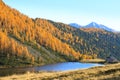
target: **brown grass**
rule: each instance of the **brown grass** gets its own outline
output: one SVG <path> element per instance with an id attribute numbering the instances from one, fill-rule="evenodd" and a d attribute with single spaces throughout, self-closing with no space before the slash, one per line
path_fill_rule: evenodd
<path id="1" fill-rule="evenodd" d="M 96 58 L 98 59 L 84 59 L 79 62 L 90 63 L 105 63 L 105 61 L 106 60 L 102 59 Z"/>
<path id="2" fill-rule="evenodd" d="M 77 70 L 71 71 L 55 72 L 45 72 L 31 73 L 27 72 L 26 74 L 20 75 L 14 75 L 5 77 L 1 77 L 0 80 L 120 80 L 120 63 L 116 63 L 118 64 L 111 64 L 104 66 L 95 67 L 87 69 Z"/>

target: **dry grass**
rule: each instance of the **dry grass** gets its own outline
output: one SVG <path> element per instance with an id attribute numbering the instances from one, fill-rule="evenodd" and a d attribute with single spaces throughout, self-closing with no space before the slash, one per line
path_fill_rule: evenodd
<path id="1" fill-rule="evenodd" d="M 85 59 L 81 60 L 81 62 L 85 62 L 92 63 L 104 63 L 105 61 L 106 60 L 102 59 L 96 58 L 98 59 Z"/>
<path id="2" fill-rule="evenodd" d="M 1 77 L 0 80 L 120 80 L 120 63 L 116 63 L 118 64 L 111 64 L 104 66 L 95 67 L 87 69 L 77 70 L 72 71 L 56 72 L 45 72 L 31 73 L 27 72 L 26 74 L 20 75 L 14 75 L 5 77 Z"/>

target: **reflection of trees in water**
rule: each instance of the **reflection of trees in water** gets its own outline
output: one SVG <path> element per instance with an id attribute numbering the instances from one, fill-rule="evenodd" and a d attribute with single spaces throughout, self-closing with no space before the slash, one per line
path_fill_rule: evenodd
<path id="1" fill-rule="evenodd" d="M 6 69 L 2 68 L 4 69 L 0 69 L 0 76 L 7 76 L 15 74 L 23 74 L 29 72 L 35 72 L 35 69 L 33 68 L 4 68 Z"/>

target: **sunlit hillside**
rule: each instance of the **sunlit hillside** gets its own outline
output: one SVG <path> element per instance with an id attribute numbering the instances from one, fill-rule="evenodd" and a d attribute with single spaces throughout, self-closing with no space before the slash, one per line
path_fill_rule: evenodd
<path id="1" fill-rule="evenodd" d="M 0 28 L 1 36 L 0 40 L 1 44 L 0 45 L 0 56 L 5 56 L 1 58 L 0 59 L 0 64 L 5 65 L 12 65 L 14 64 L 11 64 L 15 62 L 14 67 L 18 64 L 31 65 L 41 65 L 59 62 L 72 61 L 79 61 L 83 59 L 93 59 L 98 57 L 100 58 L 107 59 L 105 58 L 111 55 L 120 60 L 119 56 L 120 54 L 120 38 L 119 34 L 114 33 L 103 30 L 93 28 L 87 29 L 80 29 L 74 28 L 66 24 L 49 20 L 39 18 L 33 19 L 21 13 L 15 9 L 8 6 L 1 0 L 0 3 Z"/>
<path id="2" fill-rule="evenodd" d="M 16 10 L 12 8 L 11 8 L 5 4 L 1 1 L 0 2 L 0 29 L 1 33 L 6 34 L 5 37 L 11 40 L 12 38 L 13 42 L 12 45 L 16 44 L 20 44 L 23 50 L 25 45 L 25 49 L 28 53 L 28 54 L 32 56 L 32 65 L 35 61 L 35 63 L 40 64 L 44 64 L 65 61 L 71 61 L 78 60 L 84 56 L 84 54 L 81 54 L 73 49 L 70 45 L 62 41 L 52 34 L 53 30 L 55 30 L 55 29 L 59 31 L 54 25 L 50 26 L 52 28 L 48 28 L 51 30 L 47 30 L 43 28 L 46 27 L 50 25 L 50 24 L 47 20 L 46 22 L 43 20 L 37 21 L 37 19 L 32 19 Z M 5 59 L 6 59 L 9 54 L 10 58 L 13 54 L 8 52 L 10 51 L 7 49 L 3 52 L 3 48 L 1 48 L 1 54 L 3 54 Z M 22 52 L 19 48 L 19 51 L 21 51 L 21 53 L 17 52 L 17 50 L 16 48 L 14 53 L 17 55 L 26 53 L 27 54 L 26 52 Z M 4 44 L 9 46 L 9 42 L 7 40 Z M 86 58 L 93 58 L 89 55 L 86 55 L 85 59 Z M 23 63 L 27 64 L 25 63 L 31 64 L 29 60 L 27 62 L 23 62 Z M 5 63 L 0 59 L 1 62 L 0 63 L 3 64 Z M 3 43 L 2 41 L 0 45 L 3 46 Z M 9 63 L 6 63 L 4 64 L 6 65 Z M 3 39 L 5 38 L 1 36 Z M 15 58 L 11 58 L 12 59 L 14 59 Z M 6 53 L 7 55 L 5 55 Z M 22 59 L 21 57 L 20 59 Z M 12 60 L 14 61 L 16 60 Z M 18 62 L 19 64 L 19 61 Z"/>

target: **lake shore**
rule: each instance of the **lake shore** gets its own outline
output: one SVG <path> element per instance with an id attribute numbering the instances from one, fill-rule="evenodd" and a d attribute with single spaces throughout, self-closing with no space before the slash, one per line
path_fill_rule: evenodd
<path id="1" fill-rule="evenodd" d="M 93 67 L 88 69 L 74 70 L 67 71 L 57 72 L 40 72 L 32 73 L 28 72 L 24 74 L 20 75 L 15 75 L 15 74 L 11 76 L 1 77 L 0 76 L 0 80 L 119 80 L 120 78 L 120 63 L 115 63 L 117 64 L 108 64 L 104 66 Z"/>
<path id="2" fill-rule="evenodd" d="M 96 58 L 98 59 L 85 59 L 78 61 L 81 63 L 97 63 L 104 64 L 106 62 L 104 61 L 106 60 L 102 59 Z M 43 64 L 37 65 L 39 64 L 35 65 L 26 65 L 16 66 L 12 66 L 8 65 L 4 66 L 0 65 L 0 69 L 1 69 L 4 68 L 2 69 L 9 68 L 20 68 L 29 67 L 40 66 L 49 65 L 47 64 Z M 53 64 L 55 64 L 54 62 Z M 74 61 L 73 60 L 73 62 L 74 62 Z"/>
<path id="3" fill-rule="evenodd" d="M 86 63 L 95 63 L 104 64 L 106 61 L 103 59 L 98 58 L 96 59 L 84 59 L 79 62 Z"/>

